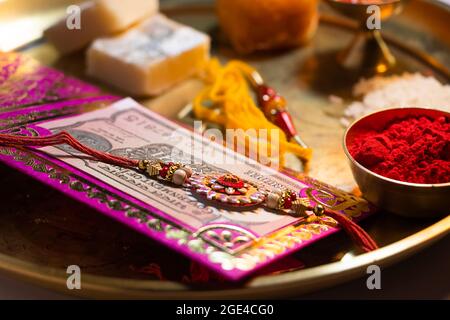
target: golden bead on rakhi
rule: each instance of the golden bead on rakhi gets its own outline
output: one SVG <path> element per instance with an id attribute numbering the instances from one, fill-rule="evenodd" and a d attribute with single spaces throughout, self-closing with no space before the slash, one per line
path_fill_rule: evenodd
<path id="1" fill-rule="evenodd" d="M 148 176 L 153 177 L 158 176 L 162 167 L 161 163 L 160 161 L 140 160 L 138 164 L 138 168 L 142 171 L 146 173 Z"/>
<path id="2" fill-rule="evenodd" d="M 291 208 L 295 215 L 295 216 L 300 217 L 307 217 L 309 216 L 306 212 L 311 209 L 310 202 L 308 198 L 301 197 L 292 202 L 292 208 Z"/>
<path id="3" fill-rule="evenodd" d="M 283 190 L 274 190 L 268 194 L 266 201 L 267 208 L 268 207 L 272 209 L 287 210 L 288 210 L 292 208 L 292 204 L 297 200 L 297 195 L 295 191 L 289 189 L 285 189 Z"/>
<path id="4" fill-rule="evenodd" d="M 149 177 L 156 177 L 161 180 L 169 181 L 177 185 L 181 185 L 185 184 L 192 174 L 192 169 L 180 163 L 176 163 L 172 162 L 166 163 L 159 161 L 141 160 L 138 164 L 138 168 L 146 173 Z"/>
<path id="5" fill-rule="evenodd" d="M 278 203 L 278 209 L 290 209 L 292 208 L 292 204 L 296 199 L 297 201 L 297 195 L 295 191 L 288 189 L 284 189 L 286 190 L 283 190 L 280 196 Z"/>
<path id="6" fill-rule="evenodd" d="M 313 211 L 315 214 L 319 216 L 324 214 L 325 210 L 324 206 L 320 204 L 318 204 L 314 207 Z"/>

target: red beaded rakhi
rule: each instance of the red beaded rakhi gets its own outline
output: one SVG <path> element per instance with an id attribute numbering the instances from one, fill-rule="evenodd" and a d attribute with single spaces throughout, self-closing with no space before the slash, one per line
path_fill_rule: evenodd
<path id="1" fill-rule="evenodd" d="M 138 162 L 138 168 L 149 176 L 174 183 L 174 184 L 191 188 L 195 193 L 200 195 L 209 200 L 225 205 L 236 207 L 247 207 L 251 206 L 264 205 L 271 209 L 292 211 L 290 213 L 297 216 L 307 216 L 306 212 L 309 208 L 315 213 L 322 214 L 320 205 L 313 208 L 308 205 L 305 201 L 298 198 L 296 192 L 291 190 L 264 190 L 257 185 L 232 174 L 210 175 L 193 174 L 192 170 L 189 167 L 179 163 L 156 161 L 142 160 Z"/>
<path id="2" fill-rule="evenodd" d="M 248 181 L 243 180 L 235 175 L 229 174 L 225 174 L 223 175 L 200 175 L 192 176 L 189 180 L 189 182 L 195 192 L 200 195 L 204 196 L 208 200 L 216 201 L 225 204 L 237 207 L 245 207 L 258 205 L 264 202 L 268 193 L 262 190 L 261 190 L 254 184 Z"/>
<path id="3" fill-rule="evenodd" d="M 375 250 L 377 246 L 375 242 L 361 227 L 341 213 L 329 209 L 320 204 L 313 205 L 308 198 L 300 197 L 294 190 L 264 190 L 257 185 L 232 174 L 214 174 L 208 175 L 194 174 L 191 168 L 181 163 L 146 160 L 136 160 L 113 155 L 108 153 L 93 149 L 81 143 L 66 131 L 62 131 L 54 135 L 33 137 L 4 134 L 0 134 L 0 146 L 6 147 L 43 146 L 51 146 L 63 144 L 67 144 L 84 154 L 91 156 L 95 160 L 127 168 L 136 169 L 150 177 L 189 188 L 206 199 L 222 205 L 233 207 L 264 206 L 281 214 L 288 214 L 298 217 L 308 217 L 310 212 L 317 216 L 326 215 L 337 221 L 342 228 L 346 230 L 355 242 L 365 251 Z"/>

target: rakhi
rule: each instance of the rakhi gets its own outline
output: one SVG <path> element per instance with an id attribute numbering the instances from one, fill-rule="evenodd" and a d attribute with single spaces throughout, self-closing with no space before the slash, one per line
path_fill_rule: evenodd
<path id="1" fill-rule="evenodd" d="M 137 170 L 150 177 L 188 188 L 195 194 L 199 195 L 206 201 L 232 208 L 243 207 L 241 208 L 263 206 L 282 214 L 287 214 L 297 217 L 303 217 L 309 220 L 318 216 L 325 215 L 331 217 L 347 232 L 355 243 L 363 250 L 367 252 L 379 248 L 374 240 L 359 226 L 345 215 L 325 207 L 320 204 L 312 205 L 308 198 L 301 197 L 295 191 L 287 189 L 281 190 L 272 190 L 262 189 L 256 184 L 232 174 L 205 174 L 194 173 L 190 167 L 180 163 L 158 161 L 160 160 L 139 160 L 121 157 L 93 149 L 81 143 L 66 131 L 62 131 L 53 135 L 33 137 L 5 134 L 0 134 L 0 147 L 42 147 L 66 144 L 86 155 L 90 156 L 95 160 L 118 166 Z"/>

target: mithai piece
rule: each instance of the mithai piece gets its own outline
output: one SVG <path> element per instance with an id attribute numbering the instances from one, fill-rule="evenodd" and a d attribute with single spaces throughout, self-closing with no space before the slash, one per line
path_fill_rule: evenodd
<path id="1" fill-rule="evenodd" d="M 209 58 L 210 38 L 205 34 L 175 22 L 159 14 L 146 20 L 136 27 L 116 37 L 99 39 L 94 42 L 88 51 L 87 58 L 88 74 L 94 77 L 111 84 L 129 94 L 142 96 L 157 95 L 202 69 L 205 63 Z"/>
<path id="2" fill-rule="evenodd" d="M 67 54 L 83 48 L 90 44 L 95 38 L 106 36 L 123 31 L 140 21 L 158 12 L 159 4 L 158 0 L 98 0 L 85 2 L 80 5 L 79 28 L 75 26 L 68 28 L 77 20 L 74 16 L 78 13 L 75 10 L 72 17 L 70 12 L 62 19 L 57 23 L 49 28 L 44 33 L 45 37 L 54 45 L 61 54 Z"/>

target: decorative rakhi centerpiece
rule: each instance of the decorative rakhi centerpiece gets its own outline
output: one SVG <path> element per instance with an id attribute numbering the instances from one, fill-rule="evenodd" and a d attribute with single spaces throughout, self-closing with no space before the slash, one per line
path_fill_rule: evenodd
<path id="1" fill-rule="evenodd" d="M 219 201 L 220 202 L 235 206 L 247 206 L 258 205 L 265 201 L 268 192 L 259 189 L 256 185 L 237 176 L 232 174 L 224 174 L 222 175 L 196 175 L 191 177 L 190 182 L 194 190 L 199 194 L 204 196 L 209 200 Z"/>

